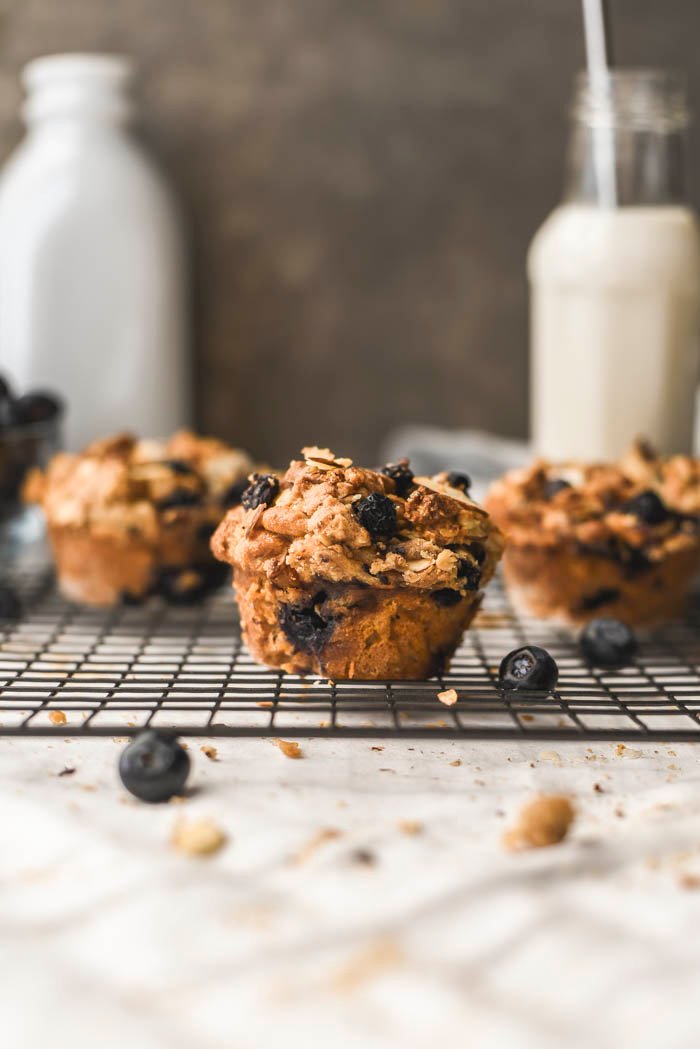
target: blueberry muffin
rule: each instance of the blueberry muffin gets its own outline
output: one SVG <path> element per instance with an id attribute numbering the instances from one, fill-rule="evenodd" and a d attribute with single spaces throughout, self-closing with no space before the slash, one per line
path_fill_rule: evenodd
<path id="1" fill-rule="evenodd" d="M 216 557 L 234 567 L 233 579 L 247 645 L 260 662 L 300 674 L 314 673 L 335 679 L 422 679 L 443 670 L 480 604 L 481 588 L 490 580 L 501 552 L 501 535 L 484 510 L 469 499 L 467 476 L 454 474 L 429 479 L 414 477 L 406 460 L 386 467 L 381 472 L 358 468 L 348 459 L 338 459 L 327 449 L 304 449 L 304 461 L 294 461 L 282 478 L 258 475 L 242 495 L 241 505 L 228 512 L 211 540 Z"/>
<path id="2" fill-rule="evenodd" d="M 253 463 L 246 454 L 217 441 L 181 431 L 166 441 L 140 440 L 126 433 L 93 443 L 79 454 L 58 453 L 44 472 L 34 471 L 25 485 L 25 500 L 40 504 L 45 515 L 60 588 L 69 599 L 90 605 L 107 606 L 122 601 L 138 602 L 155 593 L 175 602 L 195 601 L 222 576 L 209 548 L 210 537 L 227 509 L 239 501 Z"/>
<path id="3" fill-rule="evenodd" d="M 485 504 L 506 535 L 507 546 L 503 564 L 504 577 L 515 605 L 537 616 L 578 624 L 602 615 L 618 618 L 630 624 L 656 624 L 681 612 L 691 583 L 700 563 L 700 461 L 683 456 L 660 458 L 645 444 L 640 442 L 617 464 L 551 464 L 542 460 L 525 469 L 511 472 L 492 486 Z"/>

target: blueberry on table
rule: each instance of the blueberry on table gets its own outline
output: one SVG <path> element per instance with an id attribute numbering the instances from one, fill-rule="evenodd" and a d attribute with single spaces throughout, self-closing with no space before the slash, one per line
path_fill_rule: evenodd
<path id="1" fill-rule="evenodd" d="M 11 407 L 11 422 L 18 426 L 33 424 L 48 421 L 57 416 L 62 405 L 56 396 L 43 392 L 37 392 L 24 395 L 13 401 Z"/>
<path id="2" fill-rule="evenodd" d="M 580 635 L 579 642 L 582 654 L 588 664 L 608 670 L 617 670 L 630 664 L 636 654 L 638 647 L 636 636 L 629 626 L 615 618 L 598 618 L 590 621 Z"/>
<path id="3" fill-rule="evenodd" d="M 141 800 L 151 803 L 164 802 L 183 791 L 190 768 L 190 760 L 188 754 L 175 738 L 149 728 L 141 733 L 121 752 L 118 768 L 121 780 L 127 790 Z"/>
<path id="4" fill-rule="evenodd" d="M 672 516 L 671 512 L 654 490 L 646 490 L 634 497 L 622 506 L 622 512 L 636 516 L 642 523 L 654 526 L 664 522 Z"/>
<path id="5" fill-rule="evenodd" d="M 241 503 L 245 509 L 254 509 L 262 505 L 268 505 L 273 502 L 279 490 L 279 479 L 273 475 L 266 475 L 254 474 L 241 496 Z"/>
<path id="6" fill-rule="evenodd" d="M 446 478 L 447 482 L 450 486 L 467 494 L 472 485 L 471 478 L 465 472 L 452 471 L 447 474 Z"/>
<path id="7" fill-rule="evenodd" d="M 391 463 L 384 466 L 381 471 L 381 473 L 393 480 L 395 485 L 396 493 L 400 497 L 405 498 L 413 485 L 414 475 L 409 465 L 409 460 L 404 458 L 395 463 Z"/>
<path id="8" fill-rule="evenodd" d="M 550 692 L 554 690 L 558 679 L 558 668 L 556 662 L 547 651 L 537 646 L 530 645 L 512 651 L 502 659 L 499 670 L 499 682 L 502 688 L 510 690 L 524 689 Z"/>

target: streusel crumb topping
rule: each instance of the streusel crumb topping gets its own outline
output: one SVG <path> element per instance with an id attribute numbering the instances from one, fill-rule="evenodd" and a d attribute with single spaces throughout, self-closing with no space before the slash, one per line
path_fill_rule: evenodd
<path id="1" fill-rule="evenodd" d="M 245 479 L 253 465 L 247 454 L 212 438 L 201 438 L 188 431 L 180 431 L 167 440 L 140 440 L 130 434 L 121 434 L 94 442 L 79 454 L 58 453 L 44 472 L 34 471 L 25 485 L 25 498 L 43 506 L 49 525 L 63 527 L 90 527 L 97 533 L 111 534 L 127 532 L 148 540 L 156 537 L 162 523 L 174 520 L 186 512 L 209 517 L 216 507 L 215 522 L 226 509 L 232 489 Z"/>
<path id="2" fill-rule="evenodd" d="M 502 549 L 501 536 L 484 509 L 473 502 L 464 491 L 449 485 L 444 474 L 435 478 L 413 477 L 407 463 L 386 468 L 383 473 L 355 466 L 350 459 L 337 459 L 329 449 L 305 448 L 305 460 L 294 461 L 267 498 L 260 478 L 261 501 L 246 508 L 246 502 L 230 511 L 211 540 L 214 555 L 244 572 L 263 572 L 277 587 L 302 587 L 320 582 L 349 583 L 375 588 L 408 587 L 461 594 L 478 589 L 491 577 Z"/>
<path id="3" fill-rule="evenodd" d="M 517 545 L 553 546 L 571 539 L 585 548 L 605 550 L 612 543 L 631 550 L 643 550 L 646 557 L 652 560 L 672 551 L 695 545 L 700 527 L 700 461 L 685 456 L 659 457 L 643 442 L 637 442 L 619 462 L 611 464 L 551 463 L 540 459 L 527 468 L 510 472 L 491 487 L 485 504 L 510 541 Z"/>

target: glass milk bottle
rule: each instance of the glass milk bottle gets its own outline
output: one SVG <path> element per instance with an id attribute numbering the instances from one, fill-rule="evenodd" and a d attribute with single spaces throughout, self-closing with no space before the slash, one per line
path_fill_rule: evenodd
<path id="1" fill-rule="evenodd" d="M 165 435 L 187 421 L 186 344 L 187 323 L 184 255 L 179 219 L 167 185 L 127 126 L 132 115 L 130 63 L 114 55 L 64 55 L 39 58 L 24 68 L 26 136 L 9 159 L 0 176 L 0 368 L 18 392 L 39 388 L 57 391 L 65 399 L 67 442 L 73 448 L 108 433 L 130 428 L 143 435 Z"/>
<path id="2" fill-rule="evenodd" d="M 613 72 L 604 97 L 581 75 L 575 97 L 564 201 L 547 219 L 534 238 L 527 261 L 531 290 L 531 425 L 536 452 L 549 458 L 609 459 L 619 456 L 636 436 L 645 436 L 662 452 L 691 452 L 700 341 L 700 240 L 695 216 L 685 197 L 684 136 L 688 118 L 683 83 L 670 74 L 650 70 Z"/>

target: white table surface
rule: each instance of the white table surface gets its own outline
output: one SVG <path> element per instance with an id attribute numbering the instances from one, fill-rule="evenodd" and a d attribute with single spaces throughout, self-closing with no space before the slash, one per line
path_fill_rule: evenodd
<path id="1" fill-rule="evenodd" d="M 304 759 L 290 761 L 269 740 L 216 741 L 220 760 L 211 763 L 191 740 L 193 796 L 180 805 L 144 806 L 123 793 L 114 776 L 120 741 L 0 740 L 0 1043 L 4 1049 L 201 1049 L 251 1049 L 444 1046 L 513 1049 L 524 1047 L 697 1047 L 700 1018 L 700 890 L 686 885 L 700 870 L 700 750 L 691 744 L 631 746 L 618 756 L 614 744 L 310 740 L 302 743 Z M 572 794 L 580 814 L 566 844 L 518 855 L 505 852 L 499 839 L 521 805 L 539 790 Z M 168 843 L 175 819 L 213 818 L 230 835 L 227 846 L 209 859 L 180 855 Z M 339 837 L 304 852 L 322 828 L 338 829 Z M 403 820 L 421 821 L 423 833 L 409 836 L 399 828 Z M 370 851 L 374 866 L 352 858 L 357 848 Z M 73 776 L 57 777 L 65 765 L 77 768 Z"/>

